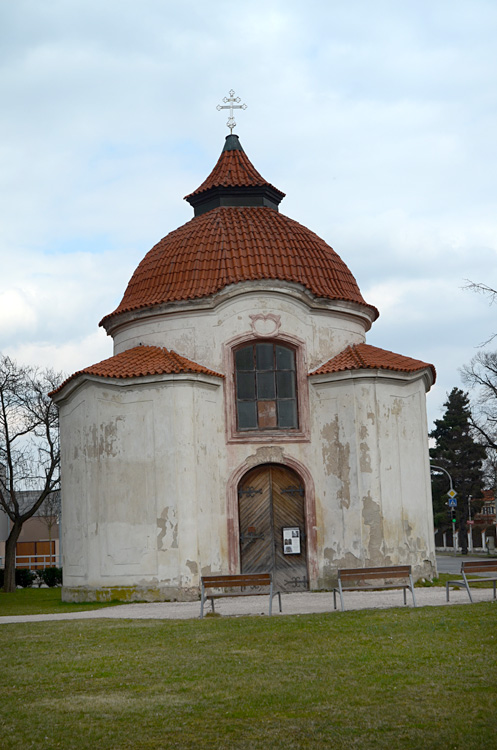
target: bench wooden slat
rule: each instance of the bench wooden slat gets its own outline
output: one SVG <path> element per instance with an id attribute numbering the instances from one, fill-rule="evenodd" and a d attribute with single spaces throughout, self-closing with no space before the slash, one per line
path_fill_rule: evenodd
<path id="1" fill-rule="evenodd" d="M 497 571 L 497 561 L 490 561 L 487 560 L 483 561 L 474 562 L 472 561 L 462 562 L 462 569 L 467 573 L 481 572 L 490 571 Z"/>
<path id="2" fill-rule="evenodd" d="M 409 589 L 413 599 L 413 605 L 416 606 L 415 596 L 411 565 L 400 565 L 398 566 L 382 566 L 367 568 L 351 568 L 338 570 L 338 588 L 333 588 L 334 608 L 337 609 L 336 596 L 337 590 L 340 597 L 342 611 L 344 611 L 344 602 L 343 595 L 344 591 L 363 591 L 367 590 L 372 591 L 382 589 L 399 589 L 403 590 L 404 605 L 407 605 L 406 594 L 406 590 Z M 366 586 L 352 585 L 352 582 L 364 582 L 371 581 L 371 586 Z M 405 579 L 405 583 L 387 583 L 385 582 L 392 579 Z M 383 583 L 379 583 L 382 579 Z"/>
<path id="3" fill-rule="evenodd" d="M 249 575 L 237 576 L 203 576 L 202 580 L 204 584 L 205 588 L 213 588 L 229 586 L 269 586 L 271 582 L 271 576 L 267 574 L 260 575 L 258 574 L 253 576 Z"/>
<path id="4" fill-rule="evenodd" d="M 339 575 L 342 580 L 354 579 L 356 580 L 398 578 L 405 578 L 409 576 L 411 572 L 411 566 L 386 566 L 384 567 L 371 568 L 345 569 L 339 570 Z"/>
<path id="5" fill-rule="evenodd" d="M 254 596 L 266 594 L 268 592 L 254 591 L 246 591 L 243 589 L 258 587 L 269 587 L 269 615 L 272 615 L 272 600 L 275 595 L 278 595 L 280 612 L 282 611 L 281 600 L 281 592 L 273 592 L 273 581 L 271 573 L 257 573 L 253 574 L 218 575 L 204 576 L 201 579 L 201 608 L 200 617 L 203 617 L 205 600 L 210 599 L 213 613 L 215 611 L 214 604 L 214 599 L 239 596 Z M 219 593 L 218 589 L 230 589 L 229 593 Z M 240 589 L 236 592 L 232 589 Z M 218 590 L 214 594 L 213 590 Z"/>

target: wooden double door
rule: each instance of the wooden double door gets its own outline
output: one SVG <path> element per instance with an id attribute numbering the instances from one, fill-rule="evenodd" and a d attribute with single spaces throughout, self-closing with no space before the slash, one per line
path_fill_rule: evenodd
<path id="1" fill-rule="evenodd" d="M 307 554 L 307 543 L 305 523 L 305 505 L 304 486 L 299 476 L 293 471 L 284 466 L 276 464 L 268 464 L 252 469 L 242 479 L 238 488 L 241 573 L 273 572 L 273 578 L 276 588 L 281 591 L 299 591 L 308 589 Z"/>

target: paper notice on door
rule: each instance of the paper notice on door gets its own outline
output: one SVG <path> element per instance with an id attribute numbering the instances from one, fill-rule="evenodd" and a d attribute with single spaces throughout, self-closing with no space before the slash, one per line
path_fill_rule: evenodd
<path id="1" fill-rule="evenodd" d="M 283 528 L 283 548 L 284 554 L 300 554 L 301 550 L 300 537 L 300 530 L 297 526 L 293 528 Z"/>

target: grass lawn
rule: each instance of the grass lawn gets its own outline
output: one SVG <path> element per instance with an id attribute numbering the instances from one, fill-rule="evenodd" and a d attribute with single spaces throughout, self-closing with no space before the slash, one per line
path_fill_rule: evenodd
<path id="1" fill-rule="evenodd" d="M 92 603 L 88 604 L 82 603 L 66 603 L 61 601 L 61 587 L 52 588 L 20 588 L 11 593 L 6 593 L 0 590 L 0 616 L 47 614 L 92 610 L 124 603 L 122 602 Z M 1 736 L 0 738 L 0 749 L 1 747 Z"/>
<path id="2" fill-rule="evenodd" d="M 324 748 L 374 750 L 439 750 L 443 748 L 473 750 L 496 746 L 497 716 L 497 605 L 488 602 L 470 605 L 365 611 L 300 616 L 221 618 L 181 621 L 74 621 L 0 625 L 0 747 L 12 750 L 145 750 L 161 748 L 252 750 Z"/>

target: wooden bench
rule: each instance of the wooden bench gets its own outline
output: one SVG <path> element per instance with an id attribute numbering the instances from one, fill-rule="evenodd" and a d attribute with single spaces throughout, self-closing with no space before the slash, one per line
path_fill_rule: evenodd
<path id="1" fill-rule="evenodd" d="M 463 561 L 461 565 L 461 573 L 464 580 L 452 580 L 446 582 L 446 600 L 449 601 L 449 586 L 464 586 L 468 594 L 470 601 L 473 602 L 470 589 L 470 584 L 481 582 L 493 582 L 493 599 L 496 600 L 497 566 L 497 559 L 492 560 L 470 561 Z M 492 576 L 486 577 L 478 574 L 484 574 L 489 572 L 494 574 Z M 468 575 L 476 576 L 468 579 Z"/>
<path id="2" fill-rule="evenodd" d="M 271 617 L 272 611 L 272 603 L 273 597 L 277 595 L 279 600 L 279 611 L 282 612 L 281 599 L 281 593 L 273 591 L 273 581 L 271 573 L 257 573 L 255 574 L 227 575 L 221 575 L 203 576 L 201 579 L 201 603 L 200 616 L 202 619 L 204 612 L 204 604 L 208 598 L 211 602 L 212 612 L 215 612 L 214 603 L 214 599 L 238 596 L 246 596 L 269 595 L 269 614 Z M 268 592 L 255 591 L 246 589 L 255 587 L 270 587 Z M 219 589 L 224 589 L 221 594 Z"/>
<path id="3" fill-rule="evenodd" d="M 342 611 L 344 611 L 344 602 L 343 595 L 344 591 L 372 591 L 382 589 L 402 589 L 403 593 L 404 605 L 407 605 L 406 594 L 406 590 L 409 589 L 412 595 L 414 608 L 416 604 L 411 566 L 407 565 L 400 565 L 398 566 L 389 566 L 365 568 L 341 569 L 338 570 L 338 587 L 333 589 L 334 609 L 337 609 L 337 605 L 336 594 L 339 593 Z M 390 583 L 394 579 L 403 580 L 405 583 Z M 368 581 L 371 585 L 363 585 Z"/>

